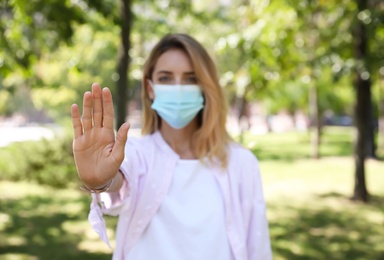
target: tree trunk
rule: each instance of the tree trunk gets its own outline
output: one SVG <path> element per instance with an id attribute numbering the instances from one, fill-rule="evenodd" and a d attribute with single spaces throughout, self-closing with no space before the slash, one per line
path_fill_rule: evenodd
<path id="1" fill-rule="evenodd" d="M 317 4 L 313 10 L 312 8 L 312 16 L 309 21 L 308 25 L 310 29 L 309 34 L 309 45 L 311 50 L 309 54 L 309 63 L 311 67 L 311 80 L 309 88 L 309 111 L 311 123 L 310 124 L 311 144 L 312 148 L 311 157 L 315 159 L 319 159 L 320 157 L 321 131 L 320 111 L 319 106 L 319 90 L 317 85 L 318 79 L 320 75 L 315 70 L 317 57 L 314 51 L 318 48 L 320 39 L 319 41 L 318 27 L 320 12 L 321 12 L 320 8 Z"/>
<path id="2" fill-rule="evenodd" d="M 130 60 L 129 54 L 130 44 L 130 36 L 133 19 L 131 8 L 132 0 L 120 0 L 121 8 L 121 19 L 120 23 L 121 29 L 121 43 L 118 55 L 117 73 L 118 75 L 117 86 L 115 95 L 116 105 L 116 130 L 125 122 L 127 114 L 127 101 L 128 79 L 128 72 Z"/>
<path id="3" fill-rule="evenodd" d="M 370 103 L 368 109 L 369 109 L 368 116 L 369 124 L 367 125 L 368 129 L 366 134 L 365 147 L 366 155 L 368 158 L 372 158 L 376 159 L 377 157 L 376 151 L 378 146 L 377 142 L 376 141 L 375 136 L 378 131 L 377 127 L 378 121 L 379 118 L 376 117 L 374 111 L 374 107 L 373 103 L 370 98 Z M 367 8 L 371 10 L 374 10 L 374 8 L 378 8 L 378 5 L 379 1 L 373 0 L 367 0 L 366 7 L 364 8 Z M 365 36 L 366 34 L 367 41 L 369 41 L 369 37 L 366 31 Z M 370 62 L 366 61 L 367 66 L 369 66 Z M 366 69 L 370 72 L 371 72 L 370 68 Z M 370 50 L 367 50 L 367 54 L 368 52 Z M 369 56 L 368 54 L 367 57 Z"/>
<path id="4" fill-rule="evenodd" d="M 320 157 L 320 152 L 319 152 L 321 140 L 321 126 L 319 109 L 318 98 L 318 91 L 317 87 L 316 82 L 312 82 L 310 88 L 309 99 L 310 103 L 309 105 L 311 121 L 311 138 L 312 150 L 311 157 L 315 159 L 319 159 Z"/>
<path id="5" fill-rule="evenodd" d="M 251 88 L 250 84 L 245 87 L 244 93 L 236 98 L 235 105 L 237 112 L 238 110 L 237 118 L 240 132 L 239 135 L 239 142 L 243 144 L 244 138 L 244 132 L 249 129 L 249 116 L 247 110 L 248 102 L 246 98 L 248 92 L 249 92 Z"/>
<path id="6" fill-rule="evenodd" d="M 366 28 L 364 24 L 361 20 L 357 19 L 356 25 L 354 29 L 354 51 L 356 62 L 355 77 L 354 84 L 356 91 L 355 122 L 357 130 L 357 135 L 355 145 L 355 177 L 354 190 L 352 198 L 355 200 L 368 201 L 368 192 L 366 187 L 365 172 L 366 146 L 366 139 L 370 129 L 371 119 L 370 121 L 372 103 L 371 98 L 371 81 L 370 81 L 367 58 L 368 54 Z M 366 0 L 356 0 L 358 7 L 358 12 L 361 12 L 367 8 Z"/>
<path id="7" fill-rule="evenodd" d="M 367 129 L 365 143 L 365 152 L 367 157 L 370 158 L 376 158 L 376 152 L 375 133 L 375 124 L 376 126 L 375 118 L 373 110 L 373 105 L 371 101 L 368 107 L 368 120 Z"/>
<path id="8" fill-rule="evenodd" d="M 381 78 L 379 85 L 379 125 L 378 136 L 379 144 L 378 146 L 380 150 L 384 151 L 384 75 L 382 75 Z"/>

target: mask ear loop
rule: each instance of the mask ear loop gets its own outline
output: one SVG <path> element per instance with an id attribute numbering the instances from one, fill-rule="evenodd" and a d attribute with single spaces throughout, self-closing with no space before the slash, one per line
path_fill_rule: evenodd
<path id="1" fill-rule="evenodd" d="M 156 111 L 155 110 L 151 110 L 156 114 L 155 121 L 155 126 L 156 130 L 160 129 L 161 125 L 161 121 L 160 117 Z M 152 89 L 153 93 L 155 92 L 154 87 L 154 86 L 153 82 L 149 79 L 147 79 L 147 80 L 149 84 Z M 152 99 L 148 96 L 151 102 L 153 103 L 155 101 Z"/>
<path id="2" fill-rule="evenodd" d="M 149 79 L 146 80 L 150 83 L 149 84 L 153 90 L 153 82 Z"/>
<path id="3" fill-rule="evenodd" d="M 151 88 L 154 94 L 154 91 L 155 93 L 154 86 L 153 82 L 149 79 L 147 79 L 147 81 L 149 84 L 149 85 Z M 148 97 L 153 104 L 154 100 L 149 97 L 149 94 Z"/>

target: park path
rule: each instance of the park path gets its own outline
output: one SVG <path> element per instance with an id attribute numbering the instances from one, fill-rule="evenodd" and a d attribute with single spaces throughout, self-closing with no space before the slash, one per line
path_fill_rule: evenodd
<path id="1" fill-rule="evenodd" d="M 40 140 L 44 138 L 48 139 L 52 139 L 55 135 L 55 133 L 58 129 L 51 128 L 38 126 L 26 126 L 20 127 L 6 126 L 2 126 L 0 129 L 0 147 L 4 147 L 14 142 L 29 141 L 29 140 L 36 141 Z"/>
<path id="2" fill-rule="evenodd" d="M 43 139 L 43 138 L 48 139 L 53 139 L 56 135 L 61 133 L 62 129 L 58 126 L 47 127 L 39 126 L 0 126 L 0 147 L 5 147 L 12 143 L 16 142 L 29 141 L 37 141 Z M 141 131 L 140 129 L 132 128 L 129 132 L 129 136 L 133 136 L 138 137 Z"/>

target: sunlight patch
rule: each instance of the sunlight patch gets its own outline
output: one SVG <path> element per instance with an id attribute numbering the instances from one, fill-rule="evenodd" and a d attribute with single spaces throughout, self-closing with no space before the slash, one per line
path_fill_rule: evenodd
<path id="1" fill-rule="evenodd" d="M 89 230 L 89 224 L 87 220 L 83 220 L 85 221 L 67 221 L 62 224 L 62 227 L 64 231 L 70 234 L 79 235 L 84 235 L 87 231 L 88 228 Z"/>
<path id="2" fill-rule="evenodd" d="M 29 195 L 41 195 L 46 194 L 46 188 L 32 183 L 20 182 L 14 183 L 16 182 L 2 181 L 0 183 L 0 188 L 1 192 L 0 195 L 0 199 L 17 199 L 22 198 Z"/>
<path id="3" fill-rule="evenodd" d="M 62 205 L 61 204 L 60 212 L 66 213 L 69 217 L 74 217 L 78 216 L 79 212 L 85 211 L 84 206 L 81 202 L 69 202 Z"/>
<path id="4" fill-rule="evenodd" d="M 89 252 L 94 253 L 103 253 L 112 254 L 113 252 L 113 250 L 109 248 L 107 244 L 106 244 L 100 239 L 96 240 L 98 241 L 90 240 L 85 240 L 81 241 L 78 245 L 78 249 L 80 250 Z M 112 248 L 114 248 L 114 241 L 110 241 L 111 243 Z"/>
<path id="5" fill-rule="evenodd" d="M 27 254 L 17 254 L 11 253 L 13 254 L 3 254 L 5 255 L 0 254 L 0 259 L 5 260 L 20 260 L 24 259 L 29 260 L 37 260 L 38 258 L 39 257 L 29 255 Z"/>
<path id="6" fill-rule="evenodd" d="M 377 224 L 382 225 L 384 222 L 384 216 L 381 212 L 377 212 L 371 211 L 372 212 L 367 212 L 367 214 L 365 214 L 366 219 L 375 224 Z"/>
<path id="7" fill-rule="evenodd" d="M 11 219 L 9 215 L 8 214 L 0 213 L 0 231 L 3 231 L 6 227 L 11 221 Z"/>
<path id="8" fill-rule="evenodd" d="M 19 236 L 8 236 L 6 239 L 6 244 L 9 246 L 19 246 L 26 245 L 27 243 L 26 238 Z"/>

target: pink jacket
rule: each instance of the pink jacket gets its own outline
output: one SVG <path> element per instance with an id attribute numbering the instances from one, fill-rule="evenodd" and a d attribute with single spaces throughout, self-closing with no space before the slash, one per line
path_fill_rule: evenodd
<path id="1" fill-rule="evenodd" d="M 91 226 L 109 246 L 103 214 L 114 215 L 119 215 L 119 219 L 116 232 L 116 247 L 114 252 L 113 259 L 124 259 L 124 255 L 137 242 L 154 215 L 161 205 L 162 201 L 170 186 L 175 165 L 179 157 L 168 145 L 163 139 L 161 133 L 157 132 L 151 135 L 144 136 L 139 139 L 130 137 L 125 148 L 125 159 L 120 168 L 126 180 L 119 192 L 113 193 L 92 194 L 93 198 L 89 218 Z M 229 241 L 235 260 L 267 260 L 272 259 L 268 223 L 266 217 L 266 207 L 262 189 L 262 183 L 257 159 L 250 151 L 234 143 L 230 145 L 228 161 L 228 167 L 224 169 L 213 165 L 212 169 L 222 191 L 225 206 L 226 228 Z"/>

